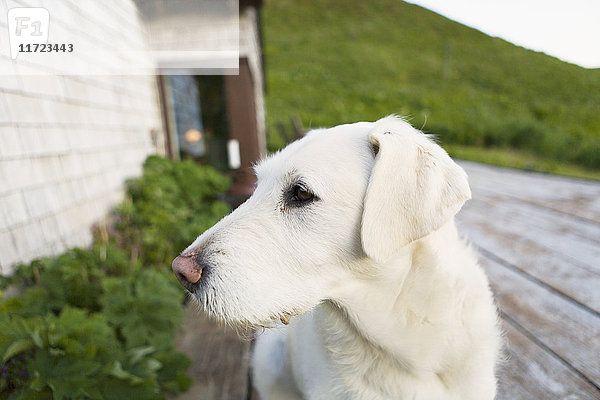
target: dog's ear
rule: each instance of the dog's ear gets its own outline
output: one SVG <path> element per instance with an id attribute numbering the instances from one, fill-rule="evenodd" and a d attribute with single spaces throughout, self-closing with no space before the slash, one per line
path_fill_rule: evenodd
<path id="1" fill-rule="evenodd" d="M 369 141 L 376 155 L 364 202 L 361 235 L 363 249 L 369 257 L 379 262 L 384 262 L 406 245 L 425 236 L 439 228 L 459 211 L 462 206 L 471 196 L 466 174 L 463 169 L 454 162 L 443 149 L 422 133 L 400 119 L 389 117 L 376 124 L 375 128 L 370 132 Z"/>

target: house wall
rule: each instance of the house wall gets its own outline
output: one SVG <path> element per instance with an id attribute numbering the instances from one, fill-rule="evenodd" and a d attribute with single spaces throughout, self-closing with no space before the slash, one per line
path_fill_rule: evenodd
<path id="1" fill-rule="evenodd" d="M 57 254 L 72 246 L 87 246 L 91 240 L 90 226 L 104 216 L 114 204 L 122 199 L 124 179 L 140 174 L 143 161 L 150 154 L 165 148 L 155 76 L 113 76 L 109 75 L 71 76 L 34 75 L 46 72 L 45 66 L 18 60 L 12 62 L 3 50 L 0 60 L 6 68 L 13 68 L 19 75 L 0 75 L 0 274 L 9 274 L 17 262 L 25 262 L 40 256 Z M 105 64 L 111 57 L 103 57 L 109 50 L 112 42 L 127 39 L 146 46 L 134 3 L 128 0 L 85 1 L 85 8 L 75 0 L 55 2 L 60 5 L 50 10 L 50 26 L 78 32 L 85 36 L 85 43 L 109 71 L 119 65 Z M 34 0 L 12 1 L 0 1 L 0 47 L 5 49 L 8 42 L 7 9 L 17 6 L 43 6 L 43 2 Z"/>

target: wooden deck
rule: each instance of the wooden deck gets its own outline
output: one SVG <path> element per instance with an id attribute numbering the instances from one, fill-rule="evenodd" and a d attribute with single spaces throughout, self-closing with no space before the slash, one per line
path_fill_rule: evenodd
<path id="1" fill-rule="evenodd" d="M 481 262 L 489 277 L 503 321 L 503 328 L 506 334 L 505 361 L 499 370 L 499 400 L 582 399 L 600 399 L 600 184 L 570 179 L 497 168 L 461 161 L 469 176 L 474 198 L 467 203 L 457 218 L 460 231 L 467 235 L 480 254 Z M 190 307 L 185 330 L 180 339 L 180 348 L 195 359 L 189 372 L 196 381 L 191 391 L 177 399 L 230 400 L 255 399 L 249 388 L 248 369 L 249 343 L 238 340 L 235 334 L 209 323 Z"/>

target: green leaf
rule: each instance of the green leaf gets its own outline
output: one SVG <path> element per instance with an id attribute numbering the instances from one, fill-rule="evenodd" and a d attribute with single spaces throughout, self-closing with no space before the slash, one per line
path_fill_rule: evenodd
<path id="1" fill-rule="evenodd" d="M 36 326 L 31 336 L 31 337 L 33 341 L 37 347 L 42 348 L 44 344 L 43 343 L 40 334 L 40 328 L 37 326 Z"/>
<path id="2" fill-rule="evenodd" d="M 116 360 L 109 371 L 110 374 L 115 377 L 120 379 L 127 380 L 134 384 L 143 382 L 143 379 L 140 378 L 124 370 L 120 362 Z"/>
<path id="3" fill-rule="evenodd" d="M 130 349 L 128 352 L 129 356 L 130 356 L 129 361 L 132 365 L 137 363 L 138 362 L 147 355 L 151 354 L 155 351 L 154 347 L 150 346 L 145 346 L 147 347 L 142 347 Z"/>
<path id="4" fill-rule="evenodd" d="M 15 355 L 27 350 L 34 346 L 34 341 L 30 339 L 21 339 L 16 341 L 9 345 L 5 352 L 1 361 L 5 362 L 9 359 Z"/>
<path id="5" fill-rule="evenodd" d="M 147 361 L 147 367 L 149 370 L 150 371 L 154 372 L 158 370 L 162 367 L 162 363 L 155 359 L 151 358 L 150 357 Z"/>

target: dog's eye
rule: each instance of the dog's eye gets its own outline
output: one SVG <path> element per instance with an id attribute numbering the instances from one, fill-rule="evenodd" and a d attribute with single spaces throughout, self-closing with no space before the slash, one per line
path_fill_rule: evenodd
<path id="1" fill-rule="evenodd" d="M 313 199 L 314 195 L 304 187 L 300 185 L 296 185 L 293 189 L 293 199 L 298 202 L 303 202 L 301 203 L 307 202 Z"/>

